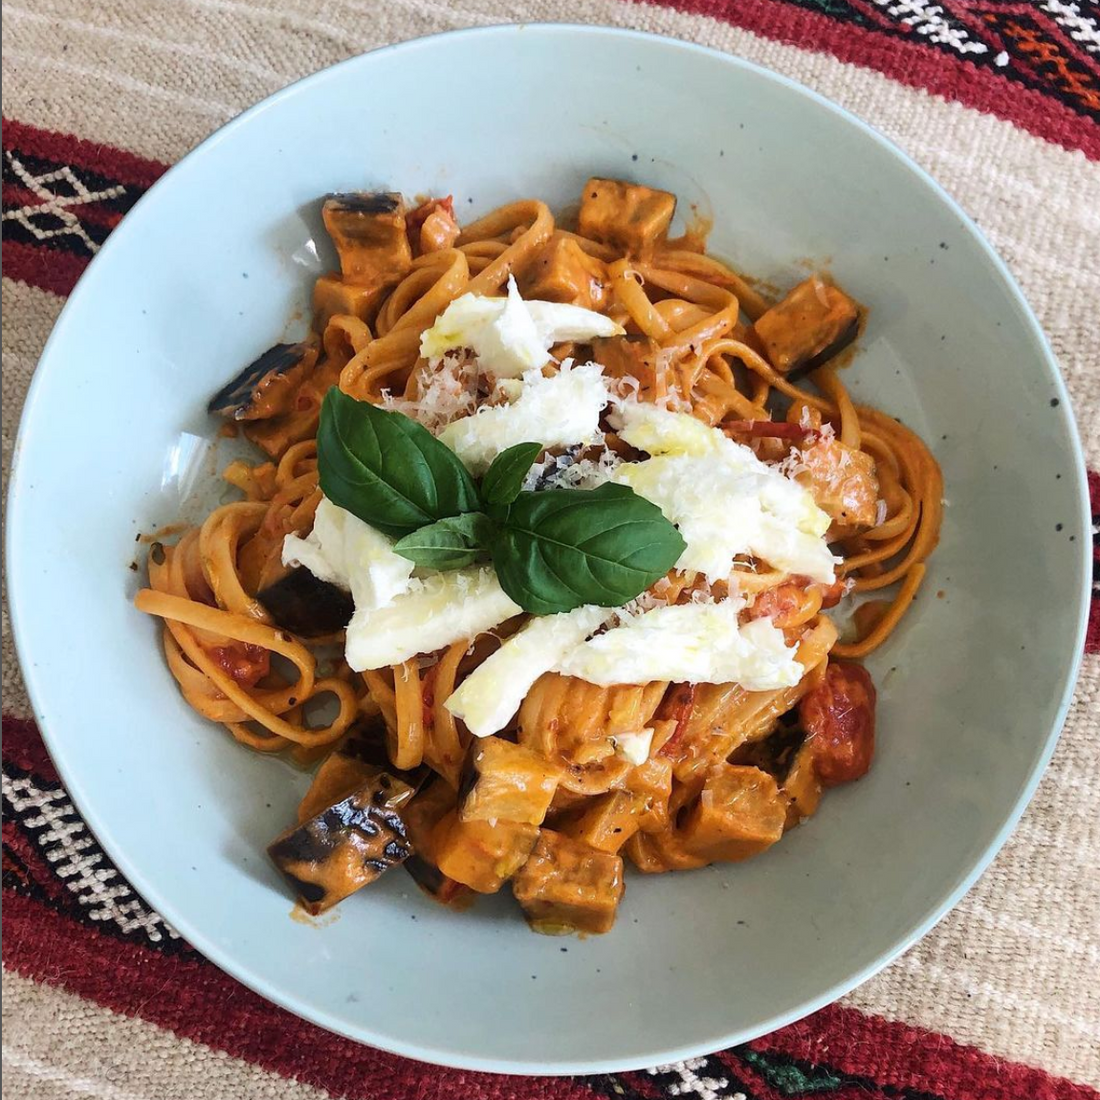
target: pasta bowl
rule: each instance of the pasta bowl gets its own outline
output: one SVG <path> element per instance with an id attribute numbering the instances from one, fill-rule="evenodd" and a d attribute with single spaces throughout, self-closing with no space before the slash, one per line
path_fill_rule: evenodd
<path id="1" fill-rule="evenodd" d="M 438 36 L 360 56 L 289 87 L 232 121 L 170 171 L 126 217 L 72 294 L 40 362 L 21 428 L 9 500 L 8 549 L 12 621 L 36 716 L 68 788 L 92 829 L 133 886 L 197 949 L 256 991 L 318 1025 L 390 1051 L 447 1065 L 514 1073 L 593 1073 L 668 1062 L 757 1037 L 842 996 L 924 935 L 981 873 L 1017 821 L 1050 755 L 1069 702 L 1084 634 L 1087 516 L 1082 458 L 1056 363 L 1018 287 L 974 226 L 936 183 L 869 127 L 805 89 L 735 58 L 672 40 L 598 28 L 520 25 Z M 857 399 L 890 410 L 931 442 L 946 476 L 944 533 L 915 609 L 870 663 L 880 690 L 878 757 L 869 776 L 834 795 L 810 824 L 755 862 L 631 880 L 613 933 L 568 941 L 531 935 L 501 895 L 460 918 L 421 897 L 406 876 L 388 875 L 323 921 L 291 920 L 291 902 L 262 851 L 290 818 L 308 778 L 282 762 L 251 754 L 188 709 L 167 672 L 155 624 L 133 608 L 135 539 L 163 523 L 198 516 L 220 492 L 213 467 L 228 457 L 204 411 L 209 396 L 277 334 L 300 326 L 311 280 L 329 265 L 316 199 L 327 192 L 375 188 L 454 195 L 459 217 L 472 217 L 516 196 L 535 195 L 560 209 L 591 175 L 635 178 L 679 194 L 683 210 L 713 221 L 711 249 L 777 286 L 798 281 L 802 257 L 817 259 L 869 308 L 869 322 L 846 380 Z"/>

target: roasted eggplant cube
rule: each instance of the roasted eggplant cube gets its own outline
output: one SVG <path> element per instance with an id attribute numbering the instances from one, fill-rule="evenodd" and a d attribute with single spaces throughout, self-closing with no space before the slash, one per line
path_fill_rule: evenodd
<path id="1" fill-rule="evenodd" d="M 728 765 L 710 773 L 698 799 L 688 810 L 681 829 L 682 842 L 690 853 L 709 862 L 735 862 L 751 857 L 767 849 L 781 837 L 784 829 L 788 803 L 780 793 L 775 779 L 761 769 L 749 766 Z"/>
<path id="2" fill-rule="evenodd" d="M 399 810 L 414 794 L 410 786 L 385 773 L 372 778 L 355 792 L 281 835 L 268 848 L 269 855 L 297 895 L 304 908 L 313 915 L 323 913 L 357 890 L 369 884 L 391 867 L 405 860 L 412 850 Z"/>
<path id="3" fill-rule="evenodd" d="M 548 242 L 531 263 L 518 283 L 524 298 L 571 304 L 591 310 L 602 310 L 608 298 L 606 267 L 598 260 L 586 254 L 575 239 L 563 236 L 555 236 Z"/>
<path id="4" fill-rule="evenodd" d="M 875 462 L 871 454 L 849 446 L 834 438 L 823 438 L 801 451 L 798 480 L 808 488 L 816 504 L 832 518 L 835 524 L 843 528 L 858 527 L 868 528 L 875 526 L 879 491 Z"/>
<path id="5" fill-rule="evenodd" d="M 560 828 L 560 832 L 599 851 L 614 854 L 640 829 L 641 817 L 645 807 L 644 799 L 639 795 L 623 790 L 614 790 L 592 799 L 580 815 Z"/>
<path id="6" fill-rule="evenodd" d="M 304 637 L 317 637 L 335 633 L 345 628 L 352 617 L 354 606 L 350 593 L 335 585 L 317 578 L 302 565 L 290 569 L 282 578 L 267 586 L 257 594 L 257 598 L 279 627 Z"/>
<path id="7" fill-rule="evenodd" d="M 651 337 L 635 334 L 593 340 L 593 360 L 602 366 L 607 377 L 618 379 L 628 377 L 636 379 L 639 384 L 638 397 L 643 401 L 653 401 L 666 395 L 667 389 L 660 357 L 660 346 Z"/>
<path id="8" fill-rule="evenodd" d="M 318 349 L 307 343 L 274 345 L 217 392 L 208 402 L 208 411 L 236 420 L 263 420 L 283 415 L 292 410 L 299 387 L 312 373 L 317 363 Z"/>
<path id="9" fill-rule="evenodd" d="M 356 285 L 346 282 L 339 275 L 329 274 L 320 277 L 315 281 L 313 295 L 314 329 L 322 335 L 333 316 L 343 315 L 351 316 L 365 322 L 371 320 L 384 285 Z"/>
<path id="10" fill-rule="evenodd" d="M 838 288 L 815 275 L 792 289 L 783 300 L 760 316 L 754 324 L 754 332 L 759 339 L 772 366 L 782 373 L 810 370 L 822 365 L 852 343 L 859 331 L 860 313 L 858 305 Z"/>
<path id="11" fill-rule="evenodd" d="M 532 854 L 513 880 L 513 891 L 533 929 L 548 934 L 576 932 L 603 933 L 611 929 L 624 889 L 622 859 L 616 855 L 599 851 L 585 844 L 547 829 L 542 829 Z"/>
<path id="12" fill-rule="evenodd" d="M 314 774 L 313 781 L 299 805 L 298 820 L 304 822 L 346 797 L 389 768 L 385 745 L 385 725 L 379 716 L 373 719 L 364 719 L 352 726 L 334 749 L 324 758 Z M 407 772 L 397 778 L 415 788 L 417 779 Z"/>
<path id="13" fill-rule="evenodd" d="M 577 225 L 581 235 L 613 246 L 635 256 L 645 255 L 666 236 L 675 211 L 676 197 L 670 193 L 623 181 L 591 177 L 583 189 Z"/>
<path id="14" fill-rule="evenodd" d="M 349 284 L 380 288 L 397 283 L 412 266 L 412 254 L 407 234 L 405 205 L 401 194 L 376 192 L 334 194 L 327 197 L 322 208 L 323 222 L 338 252 L 343 280 Z"/>
<path id="15" fill-rule="evenodd" d="M 468 767 L 464 780 L 459 814 L 462 821 L 495 821 L 518 822 L 539 826 L 545 817 L 555 793 L 561 774 L 560 768 L 532 750 L 497 737 L 490 737 L 475 742 L 471 750 Z"/>
<path id="16" fill-rule="evenodd" d="M 437 866 L 444 875 L 468 886 L 479 893 L 495 893 L 526 861 L 538 837 L 538 827 L 531 824 L 499 821 L 495 824 L 485 821 L 461 821 L 453 811 L 440 821 L 433 832 L 431 844 Z"/>

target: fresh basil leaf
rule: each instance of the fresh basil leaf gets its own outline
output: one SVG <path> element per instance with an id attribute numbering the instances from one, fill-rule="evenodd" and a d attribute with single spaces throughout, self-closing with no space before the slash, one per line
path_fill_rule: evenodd
<path id="1" fill-rule="evenodd" d="M 496 456 L 481 482 L 481 495 L 487 505 L 505 505 L 511 503 L 520 493 L 524 480 L 534 461 L 544 448 L 540 442 L 525 442 L 508 448 Z"/>
<path id="2" fill-rule="evenodd" d="M 472 478 L 457 456 L 413 419 L 354 399 L 333 386 L 323 400 L 317 438 L 319 478 L 322 491 L 331 501 L 391 537 L 399 538 L 438 520 L 479 509 L 480 501 Z"/>
<path id="3" fill-rule="evenodd" d="M 490 543 L 491 558 L 504 591 L 527 612 L 538 615 L 558 613 L 587 604 L 616 607 L 634 598 L 667 572 L 685 550 L 684 539 L 658 508 L 626 486 L 608 483 L 594 490 L 554 490 L 521 493 L 509 506 L 489 510 L 501 527 Z"/>
<path id="4" fill-rule="evenodd" d="M 482 513 L 467 513 L 462 515 L 440 520 L 400 539 L 392 546 L 395 552 L 420 566 L 442 571 L 463 568 L 486 556 L 485 550 L 495 525 Z"/>

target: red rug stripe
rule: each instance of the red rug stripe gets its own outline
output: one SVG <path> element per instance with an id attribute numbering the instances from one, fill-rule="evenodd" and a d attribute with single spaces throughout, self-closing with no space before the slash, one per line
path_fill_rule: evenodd
<path id="1" fill-rule="evenodd" d="M 2 720 L 2 755 L 5 762 L 10 761 L 23 770 L 29 772 L 50 783 L 59 783 L 59 777 L 34 720 L 4 714 Z"/>
<path id="2" fill-rule="evenodd" d="M 1050 95 L 932 47 L 915 35 L 911 40 L 832 19 L 828 15 L 769 0 L 636 0 L 710 17 L 803 49 L 830 54 L 838 59 L 875 70 L 903 84 L 941 96 L 1008 121 L 1048 141 L 1082 152 L 1091 159 L 1100 160 L 1100 128 Z"/>
<path id="3" fill-rule="evenodd" d="M 192 1040 L 342 1097 L 368 1097 L 373 1100 L 468 1100 L 472 1096 L 487 1100 L 592 1100 L 592 1091 L 570 1078 L 529 1078 L 519 1085 L 515 1078 L 438 1068 L 394 1056 L 331 1034 L 268 1003 L 201 958 L 170 956 L 99 932 L 51 910 L 27 896 L 6 893 L 4 907 L 3 965 L 31 979 L 55 985 L 124 1015 L 138 1017 Z"/>
<path id="4" fill-rule="evenodd" d="M 90 261 L 87 257 L 46 246 L 36 246 L 5 239 L 2 245 L 3 275 L 26 284 L 64 297 L 70 293 Z"/>
<path id="5" fill-rule="evenodd" d="M 115 147 L 78 138 L 72 135 L 42 129 L 5 117 L 3 121 L 3 146 L 76 168 L 82 167 L 92 170 L 123 184 L 133 184 L 145 189 L 151 186 L 166 170 L 166 166 Z"/>
<path id="6" fill-rule="evenodd" d="M 848 1074 L 870 1078 L 882 1086 L 928 1092 L 957 1100 L 1100 1100 L 1100 1093 L 1027 1066 L 992 1057 L 976 1048 L 957 1043 L 946 1035 L 861 1013 L 853 1009 L 835 1005 L 750 1044 L 753 1049 L 776 1052 L 806 1062 L 825 1065 Z"/>

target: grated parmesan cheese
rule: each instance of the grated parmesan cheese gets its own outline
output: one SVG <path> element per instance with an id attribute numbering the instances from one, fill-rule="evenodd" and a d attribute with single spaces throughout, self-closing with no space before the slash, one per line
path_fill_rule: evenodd
<path id="1" fill-rule="evenodd" d="M 429 368 L 431 373 L 421 382 L 418 399 L 414 401 L 393 394 L 385 389 L 382 394 L 381 407 L 389 411 L 398 412 L 415 420 L 435 434 L 454 421 L 473 414 L 478 404 L 478 370 L 476 361 L 465 348 L 447 351 L 440 360 Z"/>

